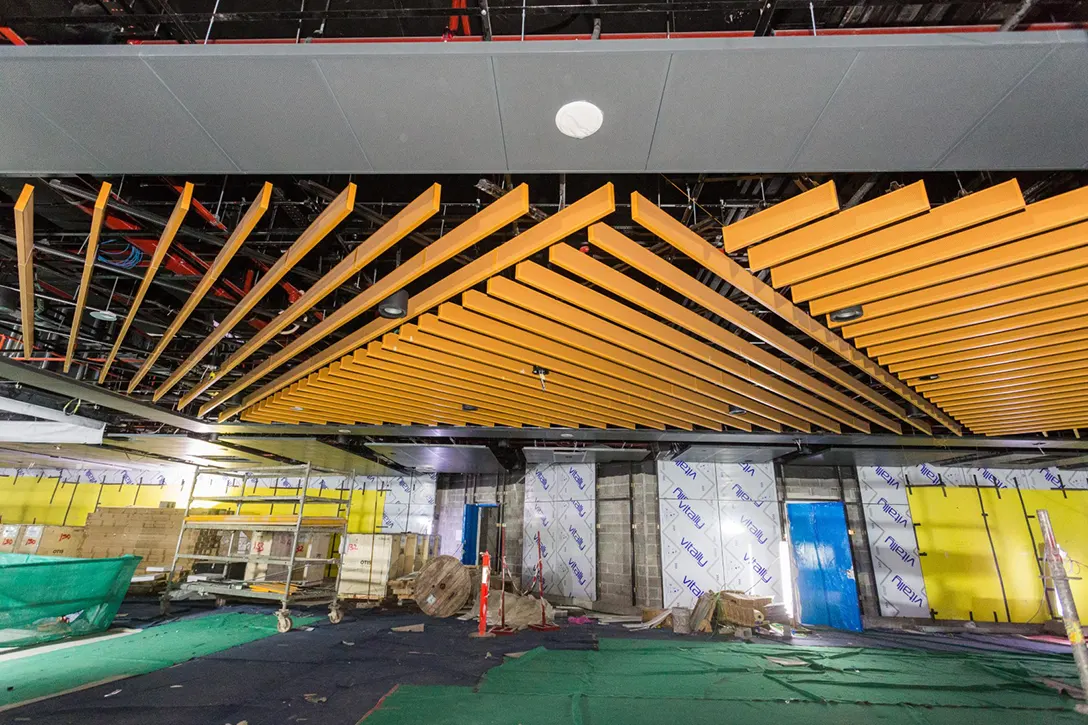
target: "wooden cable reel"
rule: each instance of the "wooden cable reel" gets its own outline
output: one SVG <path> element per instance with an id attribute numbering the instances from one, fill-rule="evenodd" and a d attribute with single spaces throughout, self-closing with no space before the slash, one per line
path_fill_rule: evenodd
<path id="1" fill-rule="evenodd" d="M 472 578 L 468 568 L 453 556 L 443 555 L 430 560 L 416 578 L 413 596 L 418 606 L 427 615 L 440 618 L 452 616 L 466 605 L 472 595 Z"/>

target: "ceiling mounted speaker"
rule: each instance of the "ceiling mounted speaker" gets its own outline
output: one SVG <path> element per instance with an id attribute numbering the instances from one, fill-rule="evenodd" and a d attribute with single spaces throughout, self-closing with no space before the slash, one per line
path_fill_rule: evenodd
<path id="1" fill-rule="evenodd" d="M 384 318 L 394 319 L 406 317 L 409 299 L 409 295 L 407 289 L 401 289 L 391 295 L 381 302 L 378 307 L 379 314 Z"/>

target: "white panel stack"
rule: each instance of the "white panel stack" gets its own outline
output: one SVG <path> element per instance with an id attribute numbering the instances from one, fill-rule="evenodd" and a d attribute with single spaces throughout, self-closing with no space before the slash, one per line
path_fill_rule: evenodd
<path id="1" fill-rule="evenodd" d="M 858 477 L 880 608 L 883 616 L 917 617 L 928 618 L 930 614 L 907 490 L 908 477 L 902 467 L 858 467 Z M 918 469 L 918 476 L 929 476 Z M 933 485 L 928 479 L 925 485 Z"/>
<path id="2" fill-rule="evenodd" d="M 552 464 L 537 464 L 527 467 L 525 490 L 523 560 L 523 585 L 528 586 L 537 570 L 538 558 L 537 536 L 539 535 L 543 561 L 545 594 L 564 597 L 596 600 L 596 472 L 593 464 L 556 465 Z"/>
<path id="3" fill-rule="evenodd" d="M 704 591 L 735 590 L 782 599 L 780 568 L 781 525 L 773 468 L 771 464 L 730 464 L 688 463 L 682 460 L 658 462 L 664 606 L 691 606 Z"/>

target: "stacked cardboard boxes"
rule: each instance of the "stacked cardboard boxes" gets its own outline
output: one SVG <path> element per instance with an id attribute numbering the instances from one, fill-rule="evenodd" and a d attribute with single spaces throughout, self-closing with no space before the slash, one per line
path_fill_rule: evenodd
<path id="1" fill-rule="evenodd" d="M 132 554 L 143 557 L 136 575 L 169 568 L 172 563 L 184 517 L 184 509 L 101 507 L 87 517 L 83 542 L 79 555 L 84 558 L 106 558 Z M 193 551 L 200 531 L 186 531 L 186 539 L 183 543 L 183 551 Z"/>
<path id="2" fill-rule="evenodd" d="M 78 557 L 83 537 L 83 529 L 79 527 L 40 525 L 3 524 L 0 528 L 0 553 L 11 553 L 34 554 L 44 556 Z"/>

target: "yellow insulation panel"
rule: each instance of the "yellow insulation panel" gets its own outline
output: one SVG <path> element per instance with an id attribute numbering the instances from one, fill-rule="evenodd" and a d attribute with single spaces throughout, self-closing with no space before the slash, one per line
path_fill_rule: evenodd
<path id="1" fill-rule="evenodd" d="M 920 551 L 924 553 L 921 563 L 929 604 L 937 619 L 1038 623 L 1050 619 L 1050 611 L 1044 598 L 1037 550 L 1043 541 L 1033 514 L 1042 507 L 1049 511 L 1058 541 L 1067 555 L 1069 576 L 1081 577 L 1081 562 L 1088 561 L 1088 530 L 1082 525 L 1088 515 L 1088 491 L 1047 491 L 1006 489 L 942 488 L 912 488 L 910 503 Z M 1079 610 L 1088 607 L 1088 585 L 1083 581 L 1072 581 Z"/>

